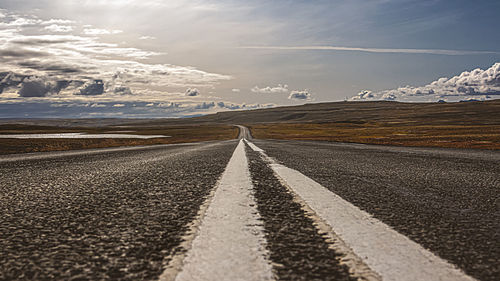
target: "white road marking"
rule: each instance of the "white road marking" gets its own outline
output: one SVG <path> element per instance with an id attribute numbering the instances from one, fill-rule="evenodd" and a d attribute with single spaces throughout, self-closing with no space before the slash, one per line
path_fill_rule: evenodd
<path id="1" fill-rule="evenodd" d="M 267 258 L 268 254 L 265 248 L 265 240 L 262 227 L 256 207 L 248 164 L 242 139 L 238 145 L 224 172 L 210 204 L 202 220 L 198 234 L 193 241 L 191 247 L 186 256 L 182 269 L 174 280 L 273 280 L 272 266 Z"/>
<path id="2" fill-rule="evenodd" d="M 247 141 L 251 148 L 265 156 L 271 167 L 279 178 L 309 206 L 323 221 L 329 225 L 335 233 L 368 266 L 385 280 L 403 281 L 408 280 L 444 281 L 475 280 L 453 265 L 435 255 L 418 244 L 340 197 L 306 176 L 299 172 L 277 163 L 273 159 L 268 157 L 262 149 Z"/>
<path id="3" fill-rule="evenodd" d="M 265 151 L 255 145 L 247 140 L 246 141 L 246 142 L 252 149 L 253 150 L 257 152 L 264 153 Z"/>

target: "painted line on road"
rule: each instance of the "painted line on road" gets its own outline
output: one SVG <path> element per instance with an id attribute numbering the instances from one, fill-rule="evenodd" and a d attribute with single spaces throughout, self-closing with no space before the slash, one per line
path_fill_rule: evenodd
<path id="1" fill-rule="evenodd" d="M 256 207 L 248 164 L 244 148 L 243 140 L 240 141 L 224 172 L 199 226 L 198 232 L 191 245 L 182 263 L 182 268 L 175 278 L 176 281 L 193 280 L 274 280 L 272 269 L 268 256 L 261 220 Z M 163 280 L 169 279 L 164 272 Z"/>
<path id="2" fill-rule="evenodd" d="M 341 239 L 366 265 L 384 280 L 405 281 L 403 280 L 454 281 L 460 280 L 467 281 L 476 280 L 469 276 L 452 264 L 440 258 L 413 241 L 393 229 L 319 184 L 301 173 L 278 163 L 266 155 L 264 151 L 250 142 L 246 141 L 252 149 L 261 153 L 280 180 L 294 193 L 303 200 L 316 215 L 325 223 L 330 226 L 335 235 Z"/>

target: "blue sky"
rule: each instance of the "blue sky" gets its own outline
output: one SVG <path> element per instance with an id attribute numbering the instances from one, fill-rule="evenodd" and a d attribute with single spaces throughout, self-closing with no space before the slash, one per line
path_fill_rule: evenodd
<path id="1" fill-rule="evenodd" d="M 349 99 L 364 100 L 380 99 L 406 101 L 424 101 L 476 99 L 486 100 L 500 97 L 500 34 L 498 30 L 499 1 L 391 0 L 300 1 L 182 0 L 161 1 L 157 0 L 0 0 L 0 117 L 182 117 L 224 110 L 244 109 Z"/>

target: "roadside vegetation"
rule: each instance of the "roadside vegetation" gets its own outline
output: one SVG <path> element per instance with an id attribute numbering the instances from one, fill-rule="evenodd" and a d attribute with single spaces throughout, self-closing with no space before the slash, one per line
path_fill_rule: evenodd
<path id="1" fill-rule="evenodd" d="M 386 145 L 409 146 L 439 147 L 460 148 L 500 149 L 500 125 L 430 125 L 420 124 L 406 125 L 392 124 L 377 122 L 369 122 L 367 123 L 328 123 L 320 124 L 316 123 L 300 124 L 267 124 L 249 125 L 252 133 L 253 137 L 263 139 L 314 140 L 357 143 Z"/>
<path id="2" fill-rule="evenodd" d="M 45 126 L 5 125 L 0 125 L 0 134 L 29 134 L 52 133 L 90 133 L 95 134 L 104 133 L 108 134 L 113 133 L 122 133 L 142 135 L 165 135 L 170 137 L 164 138 L 142 139 L 101 138 L 97 139 L 6 139 L 0 139 L 0 154 L 8 154 L 34 152 L 56 151 L 82 149 L 128 146 L 147 145 L 168 144 L 233 139 L 237 137 L 239 132 L 236 127 L 228 125 L 191 125 L 169 126 L 129 126 L 109 127 L 91 128 L 79 127 L 65 128 Z"/>

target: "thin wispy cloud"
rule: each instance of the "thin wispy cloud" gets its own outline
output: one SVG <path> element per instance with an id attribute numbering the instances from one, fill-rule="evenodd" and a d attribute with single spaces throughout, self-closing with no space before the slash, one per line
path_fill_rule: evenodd
<path id="1" fill-rule="evenodd" d="M 253 93 L 266 94 L 272 94 L 287 93 L 289 92 L 288 85 L 284 84 L 285 85 L 279 84 L 277 85 L 279 86 L 269 86 L 261 88 L 258 86 L 253 87 L 251 90 Z"/>
<path id="2" fill-rule="evenodd" d="M 276 50 L 303 50 L 332 51 L 353 51 L 358 52 L 381 53 L 393 53 L 416 54 L 422 54 L 445 55 L 472 55 L 495 54 L 500 54 L 500 52 L 492 51 L 459 50 L 431 49 L 418 49 L 396 48 L 369 48 L 351 47 L 329 46 L 244 46 L 238 48 L 245 49 L 253 49 Z"/>
<path id="3" fill-rule="evenodd" d="M 114 34 L 118 34 L 124 32 L 121 30 L 111 30 L 95 28 L 87 28 L 82 32 L 87 35 L 103 35 Z"/>

